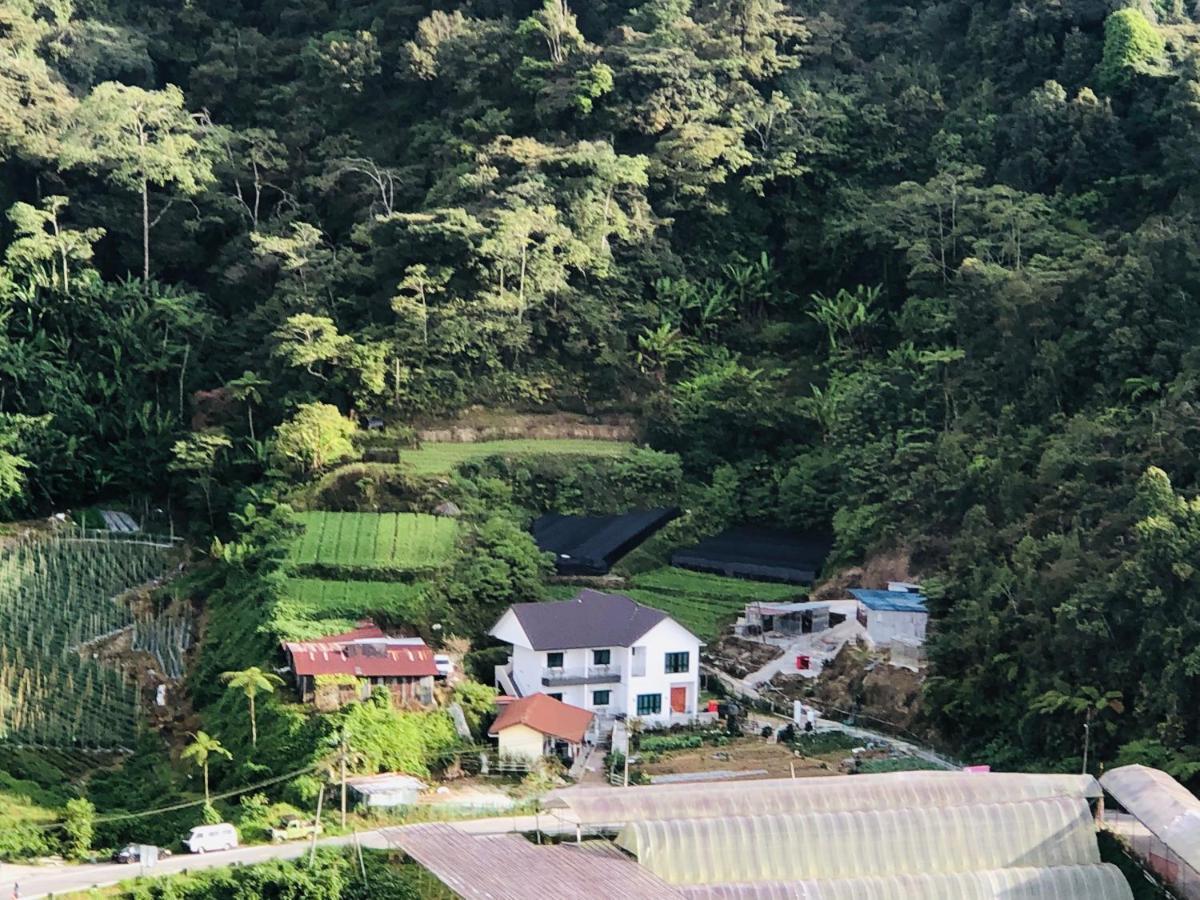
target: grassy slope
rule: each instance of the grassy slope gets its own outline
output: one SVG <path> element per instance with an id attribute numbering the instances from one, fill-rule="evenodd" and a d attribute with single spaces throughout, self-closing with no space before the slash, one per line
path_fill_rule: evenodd
<path id="1" fill-rule="evenodd" d="M 272 627 L 281 637 L 294 640 L 311 639 L 350 629 L 362 618 L 382 613 L 390 618 L 421 622 L 426 618 L 425 594 L 428 586 L 423 583 L 337 581 L 303 578 L 288 579 L 285 599 L 280 602 L 273 618 Z"/>
<path id="2" fill-rule="evenodd" d="M 429 443 L 416 450 L 401 450 L 400 464 L 418 475 L 436 475 L 449 474 L 463 462 L 495 455 L 552 454 L 617 457 L 629 451 L 633 445 L 625 442 L 585 439 L 515 439 L 467 443 Z"/>
<path id="3" fill-rule="evenodd" d="M 693 572 L 672 567 L 665 567 L 635 576 L 630 587 L 615 590 L 645 605 L 665 611 L 704 640 L 714 640 L 723 628 L 743 612 L 745 604 L 755 601 L 787 601 L 804 599 L 805 591 L 797 586 L 766 583 Z M 550 600 L 570 600 L 580 590 L 580 586 L 555 584 L 548 588 Z"/>

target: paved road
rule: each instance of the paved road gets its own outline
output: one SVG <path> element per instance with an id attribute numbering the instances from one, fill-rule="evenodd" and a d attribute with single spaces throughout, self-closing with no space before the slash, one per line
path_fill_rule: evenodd
<path id="1" fill-rule="evenodd" d="M 257 845 L 204 854 L 181 854 L 165 859 L 149 870 L 137 865 L 109 864 L 38 866 L 0 865 L 0 898 L 8 900 L 18 884 L 20 900 L 29 900 L 108 886 L 143 874 L 157 877 L 230 865 L 248 865 L 276 859 L 295 859 L 310 851 L 310 841 Z M 501 816 L 450 823 L 471 834 L 495 834 L 540 830 L 544 833 L 555 833 L 569 836 L 575 834 L 575 825 L 557 820 L 553 815 Z M 404 826 L 393 826 L 359 833 L 357 838 L 364 849 L 387 849 L 393 845 L 390 839 Z M 317 844 L 322 847 L 353 846 L 354 835 L 320 839 Z"/>
<path id="2" fill-rule="evenodd" d="M 91 864 L 47 866 L 0 866 L 0 897 L 18 896 L 23 900 L 58 895 L 112 885 L 142 874 L 160 876 L 236 864 L 253 864 L 275 859 L 294 859 L 309 851 L 309 842 L 294 842 L 280 845 L 258 845 L 199 855 L 181 854 L 164 859 L 152 868 L 146 869 L 138 865 L 104 864 Z M 387 848 L 386 829 L 360 833 L 359 838 L 363 846 L 369 848 Z M 336 837 L 319 840 L 318 846 L 341 846 L 353 843 L 353 837 Z M 19 884 L 19 896 L 13 889 Z"/>

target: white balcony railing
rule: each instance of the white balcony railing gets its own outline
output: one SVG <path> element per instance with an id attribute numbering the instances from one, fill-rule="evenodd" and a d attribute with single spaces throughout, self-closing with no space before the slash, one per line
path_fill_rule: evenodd
<path id="1" fill-rule="evenodd" d="M 544 668 L 542 672 L 541 681 L 544 686 L 563 686 L 585 684 L 618 683 L 621 681 L 621 667 L 618 665 L 594 666 L 571 668 Z"/>

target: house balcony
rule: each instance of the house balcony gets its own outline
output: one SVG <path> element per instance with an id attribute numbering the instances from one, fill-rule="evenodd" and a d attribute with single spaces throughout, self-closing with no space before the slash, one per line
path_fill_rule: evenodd
<path id="1" fill-rule="evenodd" d="M 594 684 L 619 683 L 621 679 L 621 667 L 616 665 L 592 666 L 580 668 L 546 668 L 542 670 L 541 682 L 544 687 Z"/>

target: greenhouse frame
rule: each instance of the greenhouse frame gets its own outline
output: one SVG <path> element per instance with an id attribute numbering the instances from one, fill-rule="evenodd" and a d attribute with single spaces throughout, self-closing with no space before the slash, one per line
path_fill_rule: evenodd
<path id="1" fill-rule="evenodd" d="M 690 900 L 997 900 L 1132 900 L 1132 891 L 1119 869 L 1109 864 L 1094 866 L 1072 866 L 1048 868 L 1017 868 L 961 873 L 911 875 L 849 879 L 834 881 L 691 886 L 675 888 L 679 895 Z"/>
<path id="2" fill-rule="evenodd" d="M 1114 769 L 1104 774 L 1100 780 L 1102 788 L 1120 808 L 1105 807 L 1101 826 L 1119 838 L 1147 869 L 1167 883 L 1185 900 L 1200 900 L 1200 800 L 1166 772 L 1139 765 L 1131 765 Z"/>
<path id="3" fill-rule="evenodd" d="M 1101 796 L 1100 786 L 1091 775 L 987 774 L 940 771 L 913 771 L 868 776 L 857 775 L 697 784 L 678 783 L 625 788 L 589 787 L 552 792 L 544 805 L 563 819 L 585 825 L 621 825 L 636 821 L 679 818 L 696 819 L 751 815 L 959 806 L 977 804 L 1058 798 L 1093 799 Z"/>
<path id="4" fill-rule="evenodd" d="M 864 876 L 965 872 L 998 868 L 1095 865 L 1100 863 L 1094 821 L 1086 801 L 1058 798 L 1023 802 L 937 808 L 875 810 L 630 822 L 618 834 L 617 845 L 630 852 L 644 868 L 671 884 L 698 884 L 855 878 Z"/>

